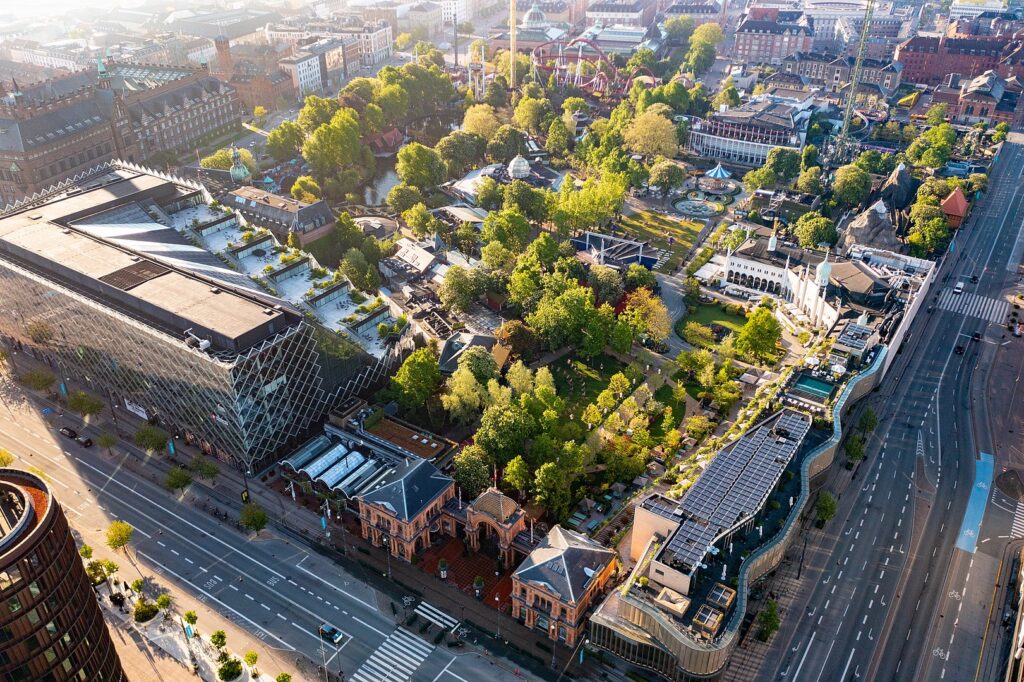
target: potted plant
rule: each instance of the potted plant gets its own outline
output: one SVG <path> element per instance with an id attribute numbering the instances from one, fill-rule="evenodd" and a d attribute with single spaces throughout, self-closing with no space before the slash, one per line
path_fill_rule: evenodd
<path id="1" fill-rule="evenodd" d="M 438 569 L 442 580 L 447 580 L 447 571 L 449 565 L 447 559 L 441 558 L 438 563 Z"/>
<path id="2" fill-rule="evenodd" d="M 484 586 L 484 580 L 482 576 L 479 575 L 474 578 L 474 584 L 475 595 L 477 599 L 481 599 Z"/>

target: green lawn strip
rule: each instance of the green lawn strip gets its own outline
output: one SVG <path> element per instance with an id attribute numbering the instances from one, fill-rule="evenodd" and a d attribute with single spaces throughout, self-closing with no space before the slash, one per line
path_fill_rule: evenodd
<path id="1" fill-rule="evenodd" d="M 627 233 L 644 241 L 648 241 L 655 246 L 672 252 L 672 255 L 664 269 L 670 271 L 679 265 L 695 242 L 702 227 L 700 223 L 689 220 L 677 220 L 652 211 L 644 211 L 621 218 L 620 224 Z M 669 236 L 674 238 L 674 243 L 670 245 L 668 241 Z"/>
<path id="2" fill-rule="evenodd" d="M 746 322 L 746 317 L 737 315 L 731 315 L 725 312 L 720 305 L 714 304 L 697 305 L 685 318 L 686 321 L 694 321 L 706 325 L 717 324 L 738 333 Z"/>

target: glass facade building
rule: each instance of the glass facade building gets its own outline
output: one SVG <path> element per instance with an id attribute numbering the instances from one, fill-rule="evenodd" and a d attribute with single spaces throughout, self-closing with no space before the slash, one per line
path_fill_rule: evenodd
<path id="1" fill-rule="evenodd" d="M 0 337 L 23 358 L 30 356 L 49 364 L 60 381 L 67 379 L 222 458 L 255 471 L 273 462 L 279 453 L 302 442 L 326 410 L 337 383 L 334 359 L 325 356 L 316 331 L 301 313 L 277 299 L 156 260 L 75 227 L 87 215 L 132 203 L 169 210 L 204 202 L 204 194 L 151 175 L 137 175 L 88 192 L 63 195 L 0 216 Z"/>
<path id="2" fill-rule="evenodd" d="M 96 597 L 79 556 L 65 516 L 44 482 L 33 474 L 11 469 L 0 469 L 0 678 L 6 682 L 121 682 L 126 679 Z"/>

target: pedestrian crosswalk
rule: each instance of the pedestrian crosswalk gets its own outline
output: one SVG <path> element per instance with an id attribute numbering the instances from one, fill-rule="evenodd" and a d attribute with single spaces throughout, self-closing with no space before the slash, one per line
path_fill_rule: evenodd
<path id="1" fill-rule="evenodd" d="M 1011 535 L 1014 538 L 1024 538 L 1024 503 L 1018 502 L 1014 514 Z"/>
<path id="2" fill-rule="evenodd" d="M 996 324 L 1005 322 L 1009 309 L 1009 303 L 1006 301 L 967 292 L 955 294 L 952 289 L 944 289 L 939 297 L 938 308 L 967 316 L 980 318 Z"/>
<path id="3" fill-rule="evenodd" d="M 415 608 L 414 612 L 427 620 L 429 620 L 443 629 L 450 630 L 454 630 L 459 624 L 458 620 L 424 601 Z"/>
<path id="4" fill-rule="evenodd" d="M 356 682 L 405 682 L 412 679 L 413 675 L 432 650 L 431 646 L 402 628 L 398 628 L 385 640 L 350 678 Z"/>

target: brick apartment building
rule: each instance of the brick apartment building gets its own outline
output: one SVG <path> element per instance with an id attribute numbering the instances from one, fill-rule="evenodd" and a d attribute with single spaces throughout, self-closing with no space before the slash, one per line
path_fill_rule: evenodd
<path id="1" fill-rule="evenodd" d="M 657 4 L 652 0 L 599 0 L 589 5 L 586 11 L 586 21 L 587 25 L 601 24 L 605 26 L 618 26 L 649 27 L 654 18 L 657 10 Z"/>
<path id="2" fill-rule="evenodd" d="M 205 68 L 199 68 L 107 63 L 96 70 L 83 71 L 22 89 L 12 82 L 0 107 L 0 203 L 5 204 L 40 191 L 114 158 L 140 162 L 159 151 L 189 151 L 201 137 L 239 122 L 241 113 L 235 89 L 211 76 Z"/>
<path id="3" fill-rule="evenodd" d="M 956 38 L 925 36 L 915 36 L 900 44 L 896 49 L 894 60 L 904 65 L 902 78 L 906 82 L 938 86 L 949 74 L 959 74 L 963 78 L 972 78 L 998 66 L 1009 40 L 1005 38 L 992 37 Z"/>
<path id="4" fill-rule="evenodd" d="M 819 53 L 797 53 L 783 59 L 780 71 L 787 74 L 793 74 L 803 77 L 811 84 L 823 87 L 832 92 L 837 92 L 849 82 L 856 58 L 845 54 L 841 56 Z M 867 58 L 863 61 L 860 81 L 861 85 L 875 85 L 884 96 L 891 96 L 901 84 L 901 65 L 884 60 L 876 60 Z"/>
<path id="5" fill-rule="evenodd" d="M 239 103 L 247 113 L 251 113 L 256 106 L 262 106 L 269 110 L 279 108 L 283 105 L 293 103 L 296 99 L 296 94 L 290 77 L 280 70 L 267 74 L 252 74 L 235 72 L 228 83 L 235 89 Z"/>
<path id="6" fill-rule="evenodd" d="M 933 96 L 933 102 L 947 104 L 948 114 L 954 122 L 967 125 L 983 122 L 991 126 L 1004 122 L 1012 126 L 1019 125 L 1024 118 L 1024 107 L 1020 84 L 1015 79 L 1008 81 L 1000 77 L 995 71 L 988 71 L 976 77 L 960 81 L 953 75 L 942 85 L 936 87 Z"/>
<path id="7" fill-rule="evenodd" d="M 721 13 L 721 6 L 713 0 L 709 1 L 697 0 L 686 0 L 670 5 L 665 11 L 666 18 L 679 17 L 688 17 L 693 20 L 695 27 L 708 23 L 720 23 L 722 18 Z"/>
<path id="8" fill-rule="evenodd" d="M 68 177 L 73 176 L 114 158 L 136 161 L 140 160 L 139 147 L 122 102 L 109 87 L 99 87 L 94 74 L 88 80 L 83 72 L 22 89 L 12 82 L 8 86 L 8 92 L 0 106 L 0 206 L 40 191 Z"/>
<path id="9" fill-rule="evenodd" d="M 815 34 L 812 21 L 800 11 L 781 11 L 775 8 L 752 8 L 737 28 L 735 35 L 734 58 L 738 63 L 779 63 L 788 56 L 798 52 L 810 52 L 813 46 Z"/>

